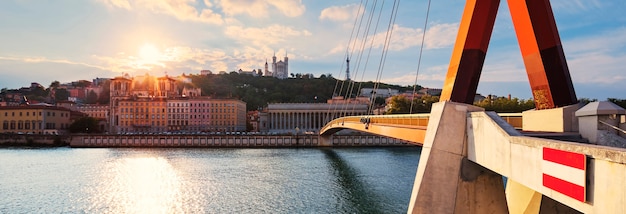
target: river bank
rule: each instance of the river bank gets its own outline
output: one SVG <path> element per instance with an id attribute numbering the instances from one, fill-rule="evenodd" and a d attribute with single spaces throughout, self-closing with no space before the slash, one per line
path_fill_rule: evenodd
<path id="1" fill-rule="evenodd" d="M 69 146 L 75 148 L 98 148 L 121 147 L 167 147 L 171 148 L 186 147 L 241 147 L 245 148 L 256 147 L 320 147 L 324 146 L 339 147 L 350 147 L 369 146 L 373 147 L 386 146 L 415 146 L 407 142 L 385 137 L 369 135 L 335 135 L 328 138 L 324 138 L 316 135 L 83 135 L 31 135 L 5 134 L 0 136 L 0 147 L 58 147 Z"/>

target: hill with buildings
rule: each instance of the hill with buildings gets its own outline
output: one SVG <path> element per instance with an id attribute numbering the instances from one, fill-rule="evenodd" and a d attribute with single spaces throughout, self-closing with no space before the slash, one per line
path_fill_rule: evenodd
<path id="1" fill-rule="evenodd" d="M 231 98 L 240 99 L 247 103 L 247 110 L 254 110 L 267 106 L 268 103 L 324 103 L 333 96 L 355 97 L 358 95 L 361 88 L 374 88 L 375 82 L 349 82 L 338 80 L 330 75 L 322 75 L 316 78 L 309 74 L 295 74 L 291 78 L 281 79 L 272 77 L 256 76 L 232 72 L 227 74 L 190 75 L 191 83 L 182 83 L 180 88 L 189 87 L 196 87 L 201 88 L 203 95 L 218 98 Z M 404 91 L 412 91 L 413 87 L 385 84 L 381 82 L 377 88 Z M 418 84 L 417 89 L 422 89 Z"/>

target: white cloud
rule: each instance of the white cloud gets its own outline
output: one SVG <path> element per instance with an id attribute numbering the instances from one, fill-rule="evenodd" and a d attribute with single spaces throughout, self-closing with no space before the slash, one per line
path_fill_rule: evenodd
<path id="1" fill-rule="evenodd" d="M 253 28 L 255 27 L 246 28 L 239 26 L 231 26 L 226 28 L 225 33 L 229 37 L 239 41 L 242 43 L 251 43 L 257 46 L 264 47 L 268 45 L 276 44 L 290 39 L 302 39 L 302 37 L 310 36 L 312 35 L 309 31 L 305 30 L 297 30 L 290 27 L 275 24 L 265 28 Z"/>
<path id="2" fill-rule="evenodd" d="M 597 0 L 554 0 L 550 2 L 553 9 L 553 10 L 557 10 L 561 11 L 562 10 L 571 12 L 575 12 L 586 11 L 600 8 L 603 6 L 602 5 L 601 1 Z"/>
<path id="3" fill-rule="evenodd" d="M 458 23 L 454 23 L 450 24 L 436 24 L 428 29 L 424 41 L 424 50 L 433 49 L 437 49 L 451 47 L 455 41 L 458 29 Z M 393 30 L 389 46 L 389 50 L 398 51 L 414 47 L 419 47 L 422 41 L 423 30 L 419 28 L 412 28 L 402 27 L 396 24 L 395 23 Z M 369 37 L 367 42 L 365 43 L 367 48 L 369 48 L 370 44 L 375 48 L 380 48 L 384 47 L 385 39 L 387 32 L 385 31 Z M 339 53 L 346 50 L 346 44 L 341 44 L 334 47 L 328 52 L 331 54 Z M 361 47 L 362 39 L 360 39 L 354 43 L 350 44 L 357 44 L 357 47 Z M 370 39 L 374 39 L 373 44 Z"/>
<path id="4" fill-rule="evenodd" d="M 305 7 L 300 0 L 216 0 L 216 2 L 221 8 L 225 15 L 231 16 L 243 14 L 253 17 L 266 17 L 270 13 L 269 8 L 272 7 L 278 10 L 282 14 L 289 17 L 297 17 L 301 15 L 305 12 Z"/>
<path id="5" fill-rule="evenodd" d="M 350 5 L 338 6 L 333 6 L 322 10 L 319 17 L 320 20 L 343 21 L 347 21 L 352 20 L 356 17 L 361 13 L 363 12 L 363 8 L 361 8 L 359 4 L 348 4 Z"/>
<path id="6" fill-rule="evenodd" d="M 153 13 L 172 16 L 182 21 L 190 21 L 207 23 L 211 24 L 220 25 L 224 23 L 221 15 L 214 12 L 210 8 L 205 8 L 198 11 L 194 5 L 197 2 L 194 0 L 98 0 L 111 8 L 122 8 L 128 10 L 147 10 Z M 212 6 L 209 1 L 205 1 L 205 5 L 208 7 Z"/>
<path id="7" fill-rule="evenodd" d="M 51 59 L 44 57 L 4 57 L 0 56 L 0 60 L 9 61 L 15 61 L 27 63 L 53 63 L 60 64 L 77 65 L 86 67 L 99 69 L 103 70 L 107 70 L 107 68 L 100 66 L 87 63 L 71 61 L 72 60 L 62 59 Z"/>

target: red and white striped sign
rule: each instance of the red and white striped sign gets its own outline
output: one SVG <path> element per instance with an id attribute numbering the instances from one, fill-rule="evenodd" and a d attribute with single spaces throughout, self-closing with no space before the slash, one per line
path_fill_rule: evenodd
<path id="1" fill-rule="evenodd" d="M 543 153 L 542 168 L 543 186 L 573 198 L 584 203 L 586 199 L 586 156 L 583 154 L 543 147 Z"/>

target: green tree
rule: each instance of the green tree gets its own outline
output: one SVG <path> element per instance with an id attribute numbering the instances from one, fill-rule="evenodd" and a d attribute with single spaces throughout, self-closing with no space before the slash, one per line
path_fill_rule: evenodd
<path id="1" fill-rule="evenodd" d="M 96 101 L 100 104 L 108 104 L 110 100 L 110 80 L 107 80 L 100 84 L 100 86 L 102 89 L 101 93 L 99 94 L 98 101 Z"/>
<path id="2" fill-rule="evenodd" d="M 432 104 L 439 101 L 439 97 L 435 96 L 425 95 L 421 97 L 413 99 L 412 101 L 408 98 L 402 95 L 392 97 L 388 104 L 390 107 L 386 113 L 387 114 L 396 114 L 419 113 L 430 113 L 432 106 Z"/>
<path id="3" fill-rule="evenodd" d="M 87 95 L 84 102 L 86 104 L 96 104 L 98 100 L 98 96 L 96 92 L 92 90 L 90 90 L 87 94 Z"/>
<path id="4" fill-rule="evenodd" d="M 607 100 L 614 103 L 619 106 L 626 109 L 626 99 L 609 98 Z"/>
<path id="5" fill-rule="evenodd" d="M 70 123 L 69 131 L 72 133 L 100 133 L 101 131 L 99 130 L 98 121 L 97 119 L 90 117 L 83 117 L 78 119 L 71 124 Z"/>
<path id="6" fill-rule="evenodd" d="M 61 101 L 68 100 L 69 95 L 70 95 L 69 91 L 68 91 L 64 88 L 57 88 L 52 90 L 55 90 L 55 97 L 54 97 L 56 101 Z"/>
<path id="7" fill-rule="evenodd" d="M 60 82 L 56 80 L 52 82 L 51 83 L 49 87 L 50 88 L 58 88 L 60 86 Z"/>
<path id="8" fill-rule="evenodd" d="M 473 103 L 477 106 L 483 108 L 487 111 L 494 111 L 500 113 L 517 113 L 536 108 L 533 100 L 527 100 L 515 98 L 510 99 L 502 97 L 497 98 L 493 98 L 491 99 L 489 98 Z"/>

